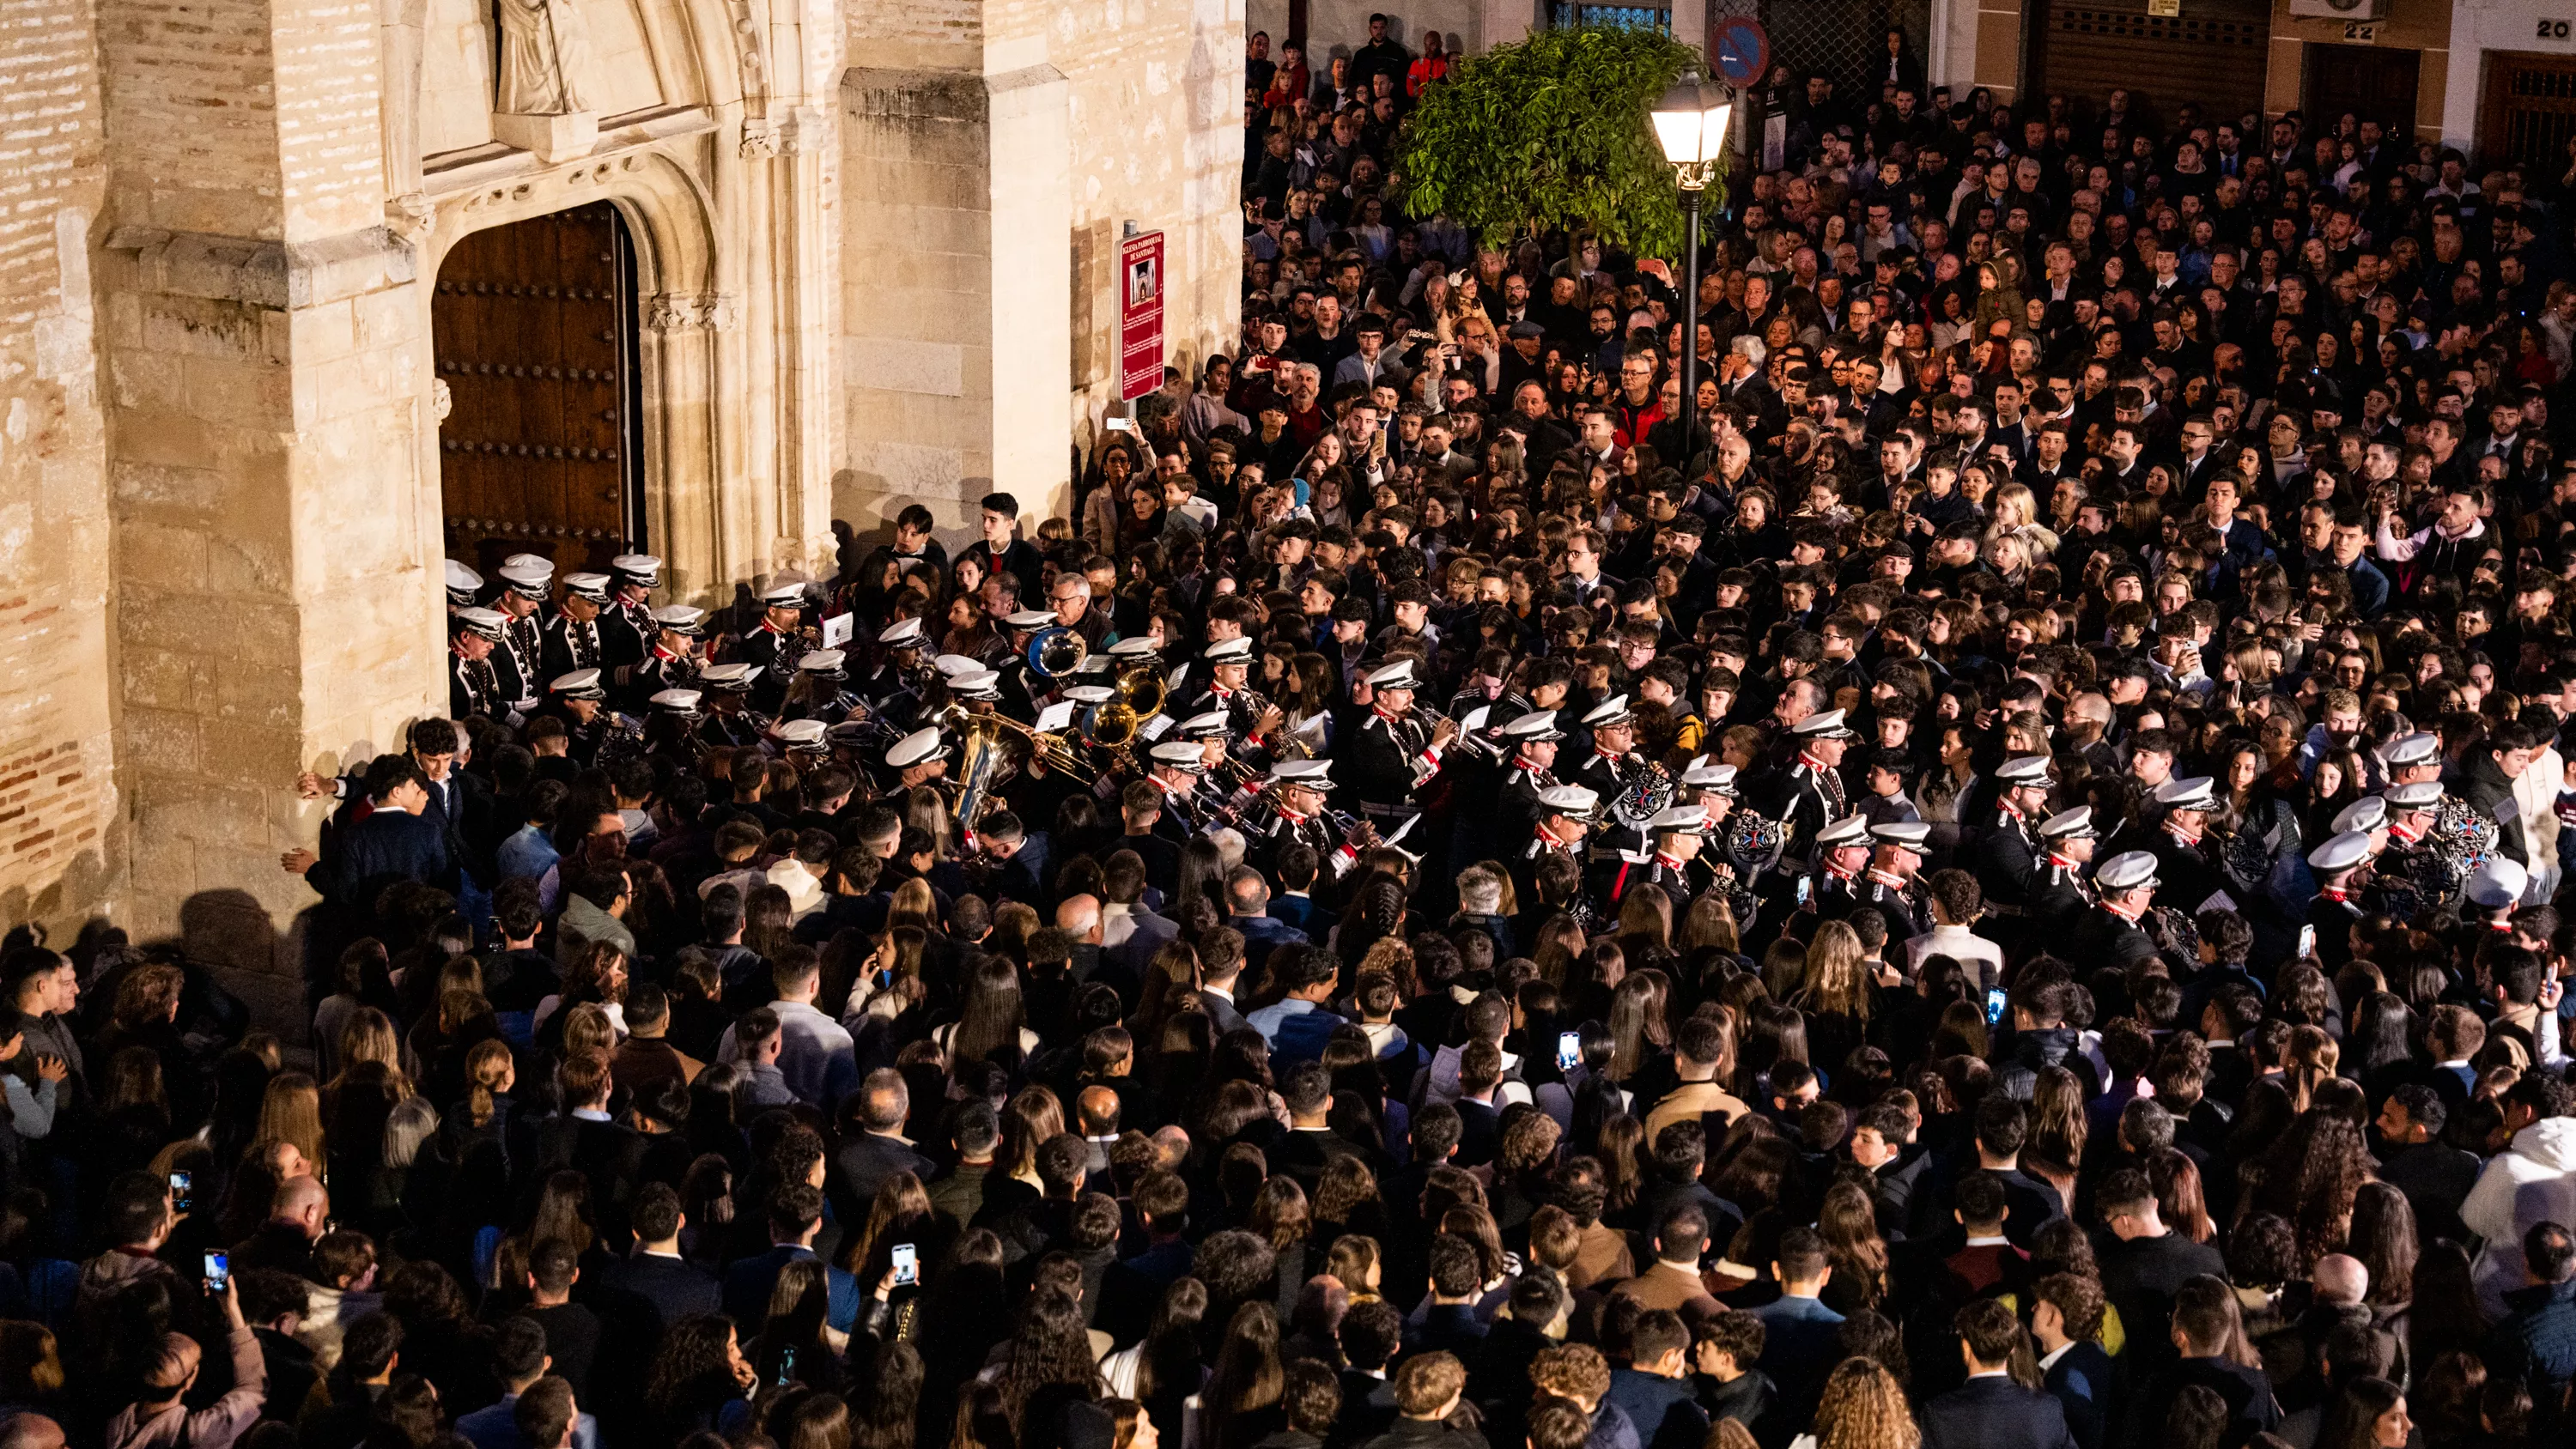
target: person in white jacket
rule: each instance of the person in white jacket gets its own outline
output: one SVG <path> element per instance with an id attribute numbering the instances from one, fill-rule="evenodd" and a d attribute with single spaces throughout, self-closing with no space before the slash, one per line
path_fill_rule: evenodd
<path id="1" fill-rule="evenodd" d="M 2464 1225 L 2485 1241 L 2476 1265 L 2476 1279 L 2481 1301 L 2491 1318 L 2500 1319 L 2508 1312 L 2503 1294 L 2526 1285 L 2522 1244 L 2528 1229 L 2541 1222 L 2576 1223 L 2576 1116 L 2535 1116 L 2533 1108 L 2508 1096 L 2505 1106 L 2509 1123 L 2519 1116 L 2528 1123 L 2515 1132 L 2508 1150 L 2489 1161 L 2459 1210 Z"/>

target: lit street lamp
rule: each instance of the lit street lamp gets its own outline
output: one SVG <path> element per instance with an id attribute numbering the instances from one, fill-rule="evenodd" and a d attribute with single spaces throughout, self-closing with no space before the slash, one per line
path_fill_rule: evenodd
<path id="1" fill-rule="evenodd" d="M 1696 415 L 1698 292 L 1700 257 L 1700 220 L 1703 191 L 1717 172 L 1736 95 L 1729 86 L 1705 83 L 1697 72 L 1687 72 L 1664 94 L 1650 115 L 1666 161 L 1676 169 L 1686 221 L 1686 241 L 1682 315 L 1680 423 L 1684 454 L 1676 463 L 1686 469 L 1701 443 Z"/>

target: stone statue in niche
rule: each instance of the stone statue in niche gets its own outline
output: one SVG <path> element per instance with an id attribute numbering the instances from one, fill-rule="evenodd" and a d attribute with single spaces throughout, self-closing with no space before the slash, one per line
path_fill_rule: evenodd
<path id="1" fill-rule="evenodd" d="M 590 111 L 584 84 L 589 58 L 586 28 L 576 0 L 495 0 L 501 33 L 497 115 L 566 116 Z"/>

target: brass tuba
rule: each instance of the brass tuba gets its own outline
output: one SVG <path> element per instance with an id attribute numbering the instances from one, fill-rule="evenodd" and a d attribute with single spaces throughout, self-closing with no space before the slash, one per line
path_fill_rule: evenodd
<path id="1" fill-rule="evenodd" d="M 1031 669 L 1043 678 L 1052 680 L 1073 673 L 1089 654 L 1089 647 L 1079 632 L 1070 626 L 1057 625 L 1040 631 L 1031 640 L 1025 652 L 1025 658 Z"/>

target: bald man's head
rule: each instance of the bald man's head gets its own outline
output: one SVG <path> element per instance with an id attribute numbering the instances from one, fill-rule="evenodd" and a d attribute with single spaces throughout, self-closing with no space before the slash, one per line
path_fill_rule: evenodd
<path id="1" fill-rule="evenodd" d="M 0 1420 L 0 1449 L 65 1449 L 67 1438 L 60 1425 L 47 1415 L 24 1410 Z"/>
<path id="2" fill-rule="evenodd" d="M 1078 894 L 1068 897 L 1059 904 L 1056 914 L 1056 926 L 1074 937 L 1077 944 L 1099 944 L 1101 928 L 1100 903 L 1097 897 L 1087 894 Z"/>
<path id="3" fill-rule="evenodd" d="M 1121 1104 L 1115 1090 L 1095 1085 L 1084 1089 L 1078 1096 L 1078 1111 L 1084 1136 L 1094 1138 L 1113 1137 L 1119 1132 Z"/>
<path id="4" fill-rule="evenodd" d="M 278 1187 L 272 1199 L 271 1220 L 282 1225 L 292 1225 L 301 1230 L 308 1240 L 318 1239 L 326 1229 L 329 1217 L 329 1198 L 327 1190 L 317 1177 L 306 1175 L 286 1178 Z"/>
<path id="5" fill-rule="evenodd" d="M 2366 1266 L 2355 1258 L 2342 1254 L 2329 1254 L 2319 1259 L 2312 1273 L 2312 1283 L 2316 1297 L 2320 1302 L 2343 1306 L 2360 1305 L 2368 1292 L 2369 1276 Z"/>

